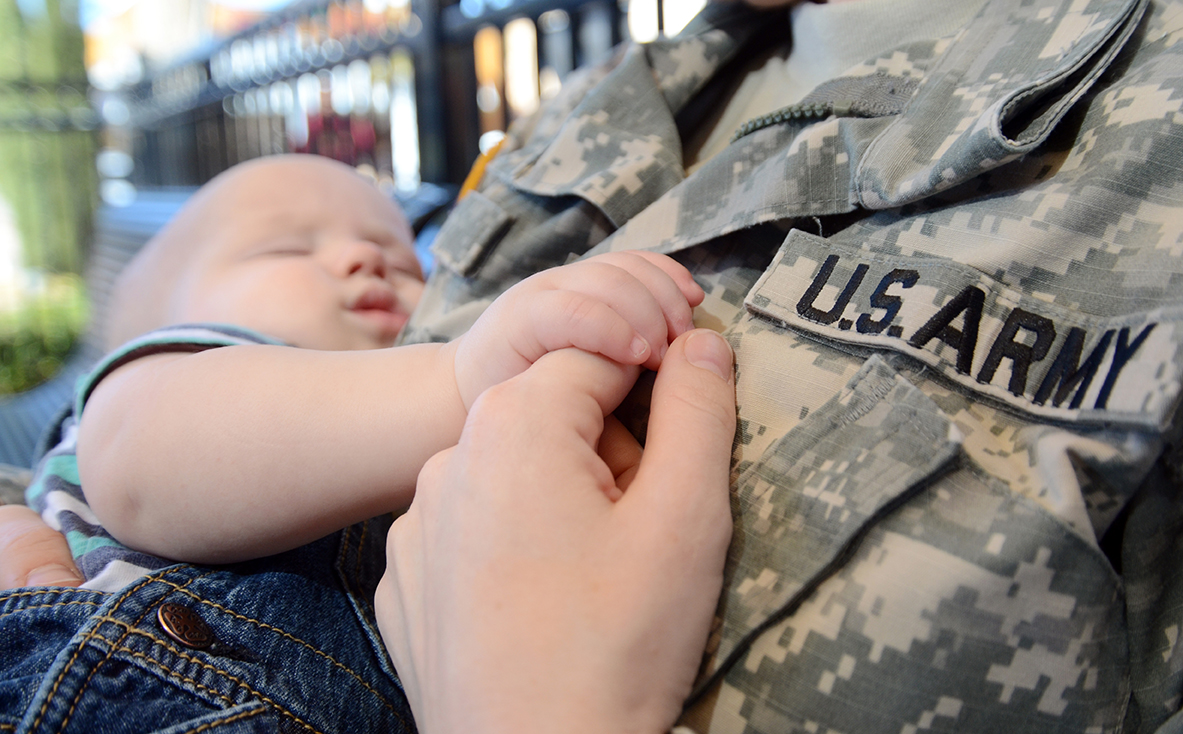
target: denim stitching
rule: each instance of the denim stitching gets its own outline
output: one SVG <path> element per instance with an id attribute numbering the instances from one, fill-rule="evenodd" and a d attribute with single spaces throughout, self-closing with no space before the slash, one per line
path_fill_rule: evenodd
<path id="1" fill-rule="evenodd" d="M 77 705 L 88 686 L 91 679 L 111 657 L 113 653 L 126 639 L 133 627 L 124 622 L 115 619 L 108 614 L 98 618 L 100 622 L 111 622 L 116 624 L 116 626 L 124 626 L 127 628 L 122 636 L 117 640 L 112 641 L 102 636 L 103 641 L 112 645 L 112 648 L 108 650 L 106 655 L 98 662 L 90 672 L 79 688 L 66 715 L 62 721 L 61 729 L 64 730 L 68 724 Z M 143 621 L 145 617 L 151 614 L 151 610 L 157 605 L 150 604 L 145 606 L 143 613 L 136 619 L 134 624 L 137 626 Z M 185 585 L 188 585 L 213 572 L 209 570 L 187 581 Z M 103 627 L 100 623 L 82 642 L 86 643 Z M 114 605 L 111 611 L 116 611 L 119 607 L 128 598 L 125 596 Z M 163 574 L 155 580 L 164 581 Z M 176 584 L 166 583 L 176 589 Z M 141 584 L 135 588 L 140 588 L 148 582 Z"/>
<path id="2" fill-rule="evenodd" d="M 355 679 L 359 684 L 374 695 L 382 704 L 402 721 L 406 723 L 401 714 L 392 704 L 357 673 L 349 667 L 335 659 L 332 655 L 297 637 L 279 628 L 244 615 L 214 602 L 203 599 L 191 592 L 179 587 L 174 587 L 180 592 L 189 596 L 198 602 L 213 607 L 234 618 L 255 624 L 261 628 L 277 633 L 282 637 L 299 644 L 318 655 L 323 657 Z M 171 583 L 162 579 L 162 583 Z"/>
<path id="3" fill-rule="evenodd" d="M 80 653 L 101 625 L 97 625 L 78 645 L 70 659 L 60 674 L 43 702 L 40 710 L 34 720 L 31 729 L 35 730 L 39 724 L 62 681 L 76 660 Z M 120 601 L 116 602 L 116 607 L 130 595 L 152 582 L 153 578 L 149 577 L 122 595 Z"/>
<path id="4" fill-rule="evenodd" d="M 321 734 L 319 730 L 276 702 L 227 672 L 179 651 L 160 640 L 139 630 L 130 630 L 134 634 L 141 634 L 157 642 L 177 656 L 232 681 L 251 694 L 258 700 L 262 701 L 278 712 L 290 718 L 309 731 Z M 114 646 L 111 652 L 123 652 L 154 666 L 167 676 L 177 678 L 196 687 L 208 691 L 213 695 L 233 705 L 234 701 L 214 690 L 163 665 L 160 661 L 148 656 L 146 653 L 121 646 Z"/>
<path id="5" fill-rule="evenodd" d="M 2 614 L 0 614 L 0 619 L 15 614 L 28 611 L 40 609 L 78 605 L 101 606 L 101 602 L 93 601 L 72 601 L 70 602 L 56 602 L 24 607 Z"/>
<path id="6" fill-rule="evenodd" d="M 118 640 L 112 641 L 98 634 L 103 624 L 98 624 L 81 640 L 71 658 L 54 684 L 31 728 L 36 728 L 63 679 L 82 651 L 94 637 L 100 636 L 103 641 L 115 645 L 121 644 L 127 635 L 126 631 Z M 109 650 L 104 658 L 97 663 L 79 688 L 68 712 L 60 727 L 64 730 L 78 703 L 94 675 L 111 656 L 113 650 Z M 148 576 L 142 582 L 123 594 L 114 604 L 111 611 L 117 611 L 130 596 L 140 589 L 156 581 L 164 581 L 164 574 L 170 572 L 166 569 L 158 576 Z M 143 613 L 136 621 L 137 626 L 149 614 L 155 605 L 147 605 Z M 188 585 L 212 572 L 212 569 L 189 580 L 185 585 Z M 98 619 L 102 621 L 116 621 L 108 615 Z M 175 583 L 165 582 L 174 588 L 179 590 Z"/>
<path id="7" fill-rule="evenodd" d="M 231 707 L 238 705 L 233 699 L 211 687 L 166 667 L 158 660 L 149 656 L 144 652 L 136 651 L 124 646 L 116 646 L 112 648 L 112 652 L 122 652 L 127 654 L 131 657 L 141 659 L 144 663 L 149 664 L 168 677 L 175 678 L 207 693 Z"/>
<path id="8" fill-rule="evenodd" d="M 196 728 L 183 733 L 184 734 L 198 734 L 209 729 L 226 724 L 233 723 L 262 714 L 264 709 L 256 709 L 248 712 L 241 712 L 231 717 L 214 722 L 208 722 Z"/>
<path id="9" fill-rule="evenodd" d="M 46 595 L 59 595 L 72 592 L 75 593 L 89 591 L 70 587 L 70 588 L 62 587 L 64 588 L 45 588 L 32 591 L 23 591 L 0 595 L 0 603 L 7 602 L 8 600 L 23 597 Z M 92 595 L 105 596 L 109 595 L 105 592 L 91 591 Z"/>

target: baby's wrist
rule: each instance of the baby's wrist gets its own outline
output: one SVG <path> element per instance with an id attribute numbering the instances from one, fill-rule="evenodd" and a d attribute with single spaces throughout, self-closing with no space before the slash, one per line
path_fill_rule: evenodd
<path id="1" fill-rule="evenodd" d="M 466 377 L 465 371 L 458 358 L 464 337 L 462 336 L 440 346 L 440 350 L 437 354 L 437 376 L 440 382 L 441 390 L 446 393 L 449 409 L 456 411 L 462 420 L 466 419 L 471 402 L 464 388 Z"/>

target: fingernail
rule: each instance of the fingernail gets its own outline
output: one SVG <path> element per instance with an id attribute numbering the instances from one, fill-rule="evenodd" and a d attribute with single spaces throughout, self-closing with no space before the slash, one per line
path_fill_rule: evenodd
<path id="1" fill-rule="evenodd" d="M 634 357 L 639 360 L 643 360 L 649 352 L 649 344 L 644 338 L 638 335 L 634 337 L 630 345 L 630 349 Z"/>
<path id="2" fill-rule="evenodd" d="M 692 364 L 698 367 L 709 370 L 724 380 L 730 383 L 733 372 L 733 359 L 731 349 L 725 340 L 713 331 L 703 329 L 692 332 L 687 339 L 685 346 L 686 359 Z"/>
<path id="3" fill-rule="evenodd" d="M 56 586 L 75 585 L 82 580 L 75 570 L 66 566 L 54 563 L 41 566 L 31 571 L 26 579 L 29 586 Z"/>

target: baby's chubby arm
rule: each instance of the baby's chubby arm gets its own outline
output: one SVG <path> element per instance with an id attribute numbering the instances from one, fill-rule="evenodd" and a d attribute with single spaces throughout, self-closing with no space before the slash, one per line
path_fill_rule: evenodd
<path id="1" fill-rule="evenodd" d="M 168 353 L 144 358 L 120 367 L 97 384 L 82 413 L 77 442 L 79 477 L 88 503 L 104 527 L 125 545 L 165 558 L 202 563 L 225 563 L 269 555 L 299 546 L 366 518 L 405 508 L 411 500 L 418 471 L 430 456 L 455 442 L 466 416 L 449 369 L 441 369 L 448 345 L 432 344 L 366 351 L 326 351 L 262 345 L 222 347 L 193 354 Z"/>
<path id="2" fill-rule="evenodd" d="M 108 531 L 129 546 L 156 555 L 189 562 L 224 563 L 282 552 L 374 515 L 404 509 L 411 501 L 418 472 L 433 454 L 456 443 L 471 404 L 483 390 L 521 372 L 547 352 L 573 345 L 625 363 L 656 367 L 670 340 L 692 327 L 691 310 L 704 296 L 687 271 L 667 257 L 644 253 L 613 253 L 534 275 L 503 294 L 465 335 L 452 342 L 366 351 L 331 352 L 262 345 L 224 347 L 193 354 L 163 354 L 136 360 L 105 377 L 92 392 L 81 418 L 78 441 L 79 472 L 88 503 Z"/>
<path id="3" fill-rule="evenodd" d="M 515 376 L 550 351 L 572 347 L 599 354 L 625 365 L 640 365 L 656 370 L 670 342 L 693 327 L 692 308 L 702 302 L 704 293 L 685 268 L 665 255 L 643 252 L 614 252 L 538 273 L 504 292 L 455 344 L 455 377 L 466 411 L 485 389 Z"/>

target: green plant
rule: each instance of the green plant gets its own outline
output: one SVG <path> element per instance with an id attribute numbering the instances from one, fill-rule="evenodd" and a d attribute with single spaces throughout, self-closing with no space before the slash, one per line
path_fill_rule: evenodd
<path id="1" fill-rule="evenodd" d="M 76 275 L 51 275 L 46 277 L 44 286 L 14 309 L 0 312 L 0 395 L 25 391 L 52 377 L 57 371 L 85 326 L 88 313 L 88 307 L 83 280 Z"/>

